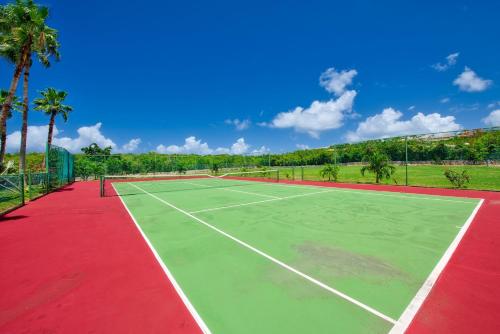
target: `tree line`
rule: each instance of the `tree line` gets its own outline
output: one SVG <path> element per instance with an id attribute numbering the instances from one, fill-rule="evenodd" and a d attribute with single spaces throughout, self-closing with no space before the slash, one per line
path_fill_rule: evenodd
<path id="1" fill-rule="evenodd" d="M 374 152 L 387 158 L 388 161 L 405 161 L 407 149 L 408 151 L 408 161 L 429 161 L 433 163 L 440 164 L 448 160 L 458 160 L 473 164 L 488 160 L 500 160 L 500 129 L 482 130 L 471 131 L 464 135 L 447 138 L 437 138 L 430 140 L 424 137 L 411 137 L 407 139 L 403 137 L 369 141 L 358 143 L 333 145 L 327 148 L 300 150 L 287 153 L 256 156 L 232 155 L 160 154 L 153 152 L 138 154 L 112 154 L 112 147 L 102 148 L 95 144 L 82 149 L 82 154 L 75 155 L 75 175 L 85 178 L 102 175 L 161 173 L 191 170 L 211 170 L 215 165 L 217 169 L 232 168 L 320 165 L 357 162 L 366 163 L 366 156 L 372 156 Z"/>

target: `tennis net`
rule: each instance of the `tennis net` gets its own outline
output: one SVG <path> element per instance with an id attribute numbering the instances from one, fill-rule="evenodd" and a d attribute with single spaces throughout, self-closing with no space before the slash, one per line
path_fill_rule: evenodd
<path id="1" fill-rule="evenodd" d="M 279 182 L 279 170 L 258 170 L 256 171 L 247 171 L 227 173 L 221 175 L 201 174 L 183 174 L 179 175 L 173 174 L 145 175 L 106 175 L 101 178 L 100 189 L 100 193 L 101 197 L 134 195 L 144 193 L 141 189 L 145 189 L 150 193 L 155 193 L 181 191 L 197 190 L 211 188 L 238 187 L 246 186 L 253 183 L 247 181 Z"/>

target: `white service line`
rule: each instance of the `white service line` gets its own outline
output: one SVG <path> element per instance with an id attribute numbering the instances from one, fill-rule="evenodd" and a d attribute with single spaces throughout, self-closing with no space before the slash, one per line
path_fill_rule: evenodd
<path id="1" fill-rule="evenodd" d="M 389 333 L 390 334 L 397 334 L 404 333 L 407 329 L 425 300 L 431 291 L 434 285 L 455 251 L 466 232 L 471 224 L 485 199 L 481 199 L 467 220 L 461 228 L 457 235 L 445 252 L 422 286 L 400 317 Z"/>
<path id="2" fill-rule="evenodd" d="M 122 204 L 125 208 L 143 238 L 151 251 L 170 282 L 173 286 L 177 293 L 203 333 L 207 334 L 211 334 L 210 330 L 196 310 L 187 297 L 177 282 L 174 277 L 165 264 L 155 249 L 152 244 L 143 231 L 135 218 L 123 200 L 122 196 L 118 196 Z M 113 188 L 118 195 L 119 193 L 113 185 Z"/>
<path id="3" fill-rule="evenodd" d="M 234 189 L 226 188 L 219 188 L 205 185 L 189 182 L 185 182 L 183 183 L 188 184 L 206 188 L 211 188 L 217 190 L 221 190 L 230 191 L 234 192 L 247 194 L 264 197 L 269 198 L 277 199 L 281 199 L 281 197 L 257 193 L 243 191 Z"/>
<path id="4" fill-rule="evenodd" d="M 325 284 L 286 264 L 262 251 L 227 233 L 208 223 L 186 211 L 179 208 L 155 195 L 150 193 L 136 185 L 130 183 L 132 186 L 154 198 L 166 205 L 180 212 L 202 224 L 248 249 L 262 256 L 280 266 L 298 275 L 312 283 L 334 294 L 371 313 L 395 325 L 396 321 L 390 317 L 359 301 Z"/>
<path id="5" fill-rule="evenodd" d="M 264 200 L 232 205 L 218 207 L 198 210 L 190 212 L 191 214 L 205 212 L 214 211 L 232 208 L 252 205 L 255 204 L 265 203 L 270 202 L 283 200 L 301 197 L 305 197 L 308 196 L 331 192 L 333 191 L 327 190 L 325 191 L 316 192 L 310 193 L 293 195 L 279 198 L 273 199 Z"/>

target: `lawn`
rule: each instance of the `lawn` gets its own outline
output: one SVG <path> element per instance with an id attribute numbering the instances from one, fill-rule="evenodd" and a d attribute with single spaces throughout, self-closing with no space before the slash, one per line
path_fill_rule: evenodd
<path id="1" fill-rule="evenodd" d="M 408 184 L 414 186 L 440 187 L 445 188 L 452 188 L 451 184 L 444 175 L 444 171 L 448 168 L 458 171 L 467 170 L 471 180 L 468 186 L 469 189 L 492 190 L 500 191 L 500 167 L 476 166 L 455 166 L 433 165 L 422 165 L 418 166 L 408 166 Z M 361 166 L 355 165 L 353 166 L 341 166 L 340 168 L 338 181 L 348 183 L 375 183 L 374 174 L 361 175 L 360 170 Z M 301 180 L 301 167 L 284 167 L 280 169 L 280 177 L 284 179 L 290 179 Z M 405 185 L 405 166 L 396 166 L 396 171 L 391 179 L 382 181 L 383 184 L 390 184 Z M 309 167 L 304 167 L 304 180 L 318 181 L 323 180 L 320 175 L 321 166 L 311 166 Z"/>

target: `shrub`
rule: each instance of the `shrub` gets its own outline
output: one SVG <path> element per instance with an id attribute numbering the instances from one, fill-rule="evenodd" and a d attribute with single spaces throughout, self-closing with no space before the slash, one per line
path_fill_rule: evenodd
<path id="1" fill-rule="evenodd" d="M 470 177 L 465 169 L 461 173 L 457 171 L 449 169 L 446 169 L 444 173 L 445 177 L 451 182 L 454 188 L 458 189 L 462 188 L 466 188 L 468 183 L 470 182 Z"/>
<path id="2" fill-rule="evenodd" d="M 328 182 L 332 180 L 336 182 L 338 178 L 339 168 L 340 167 L 336 165 L 326 164 L 320 172 L 320 176 L 323 178 L 328 178 Z"/>

